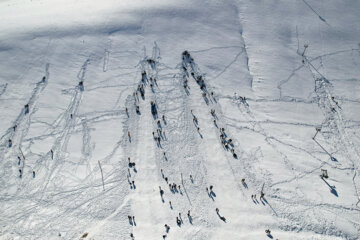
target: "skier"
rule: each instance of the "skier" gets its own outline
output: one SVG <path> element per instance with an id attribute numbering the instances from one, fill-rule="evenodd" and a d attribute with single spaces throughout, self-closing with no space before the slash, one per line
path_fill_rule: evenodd
<path id="1" fill-rule="evenodd" d="M 187 214 L 188 218 L 190 218 L 190 211 L 189 209 Z"/>
<path id="2" fill-rule="evenodd" d="M 167 233 L 169 232 L 170 228 L 167 224 L 165 224 L 165 228 Z"/>
<path id="3" fill-rule="evenodd" d="M 182 225 L 181 224 L 181 222 L 179 218 L 177 217 L 176 216 L 176 221 L 178 226 Z"/>
<path id="4" fill-rule="evenodd" d="M 25 114 L 29 113 L 29 104 L 27 104 L 23 107 L 25 108 Z"/>
<path id="5" fill-rule="evenodd" d="M 217 207 L 216 210 L 217 214 L 219 214 L 219 209 Z"/>
<path id="6" fill-rule="evenodd" d="M 19 169 L 19 176 L 21 179 L 22 175 L 22 171 L 23 170 Z"/>
<path id="7" fill-rule="evenodd" d="M 11 148 L 12 146 L 12 140 L 10 138 L 8 141 L 8 147 Z"/>
<path id="8" fill-rule="evenodd" d="M 263 199 L 265 194 L 261 191 L 260 196 L 260 200 Z"/>
<path id="9" fill-rule="evenodd" d="M 35 171 L 33 171 L 33 178 L 35 178 Z"/>
<path id="10" fill-rule="evenodd" d="M 134 240 L 135 239 L 133 233 L 131 233 L 130 236 L 132 240 Z"/>
<path id="11" fill-rule="evenodd" d="M 170 208 L 172 209 L 173 208 L 172 205 L 171 201 L 169 201 Z"/>
<path id="12" fill-rule="evenodd" d="M 17 127 L 16 123 L 13 127 L 13 131 L 15 132 Z"/>
<path id="13" fill-rule="evenodd" d="M 52 149 L 50 150 L 51 154 L 51 159 L 53 160 L 54 153 Z"/>
<path id="14" fill-rule="evenodd" d="M 164 192 L 159 185 L 159 192 L 160 190 L 161 199 L 163 196 Z"/>

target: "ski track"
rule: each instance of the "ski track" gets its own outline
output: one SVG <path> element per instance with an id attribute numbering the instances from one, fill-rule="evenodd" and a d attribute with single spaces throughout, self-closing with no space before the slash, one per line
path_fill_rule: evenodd
<path id="1" fill-rule="evenodd" d="M 173 68 L 161 62 L 160 49 L 155 41 L 151 57 L 144 56 L 131 74 L 135 74 L 134 84 L 101 85 L 113 79 L 107 79 L 86 90 L 88 92 L 104 88 L 128 87 L 119 96 L 112 110 L 78 114 L 84 91 L 78 87 L 62 91 L 72 97 L 65 111 L 50 125 L 51 133 L 30 138 L 26 138 L 32 123 L 31 118 L 36 112 L 37 102 L 49 82 L 49 63 L 45 70 L 46 81 L 37 83 L 28 102 L 31 111 L 26 115 L 23 108 L 13 123 L 17 125 L 16 132 L 11 126 L 1 138 L 0 156 L 7 161 L 3 165 L 1 183 L 6 188 L 16 188 L 15 194 L 2 194 L 0 201 L 26 202 L 26 207 L 1 211 L 3 218 L 0 223 L 15 222 L 3 229 L 2 233 L 10 233 L 33 238 L 52 238 L 60 233 L 68 239 L 78 238 L 87 231 L 90 239 L 109 238 L 115 232 L 117 237 L 124 239 L 131 233 L 143 240 L 149 235 L 161 235 L 165 233 L 163 226 L 155 228 L 148 223 L 154 220 L 172 226 L 168 237 L 181 235 L 186 239 L 208 239 L 221 222 L 216 215 L 215 208 L 226 211 L 226 202 L 221 194 L 236 189 L 233 193 L 236 199 L 242 201 L 237 206 L 245 209 L 249 207 L 250 194 L 258 191 L 265 181 L 269 198 L 264 205 L 268 211 L 280 219 L 280 229 L 287 231 L 307 231 L 350 239 L 353 237 L 342 234 L 329 220 L 322 224 L 305 225 L 307 216 L 315 215 L 314 211 L 328 211 L 352 223 L 355 228 L 359 230 L 360 224 L 346 216 L 360 211 L 347 206 L 323 203 L 313 203 L 303 198 L 295 200 L 281 196 L 278 192 L 276 186 L 291 183 L 313 174 L 326 165 L 338 170 L 352 171 L 354 189 L 359 199 L 359 152 L 348 133 L 347 121 L 343 119 L 340 108 L 331 100 L 332 84 L 310 63 L 318 58 L 354 50 L 344 50 L 322 55 L 309 60 L 305 57 L 307 63 L 294 69 L 287 79 L 279 82 L 280 99 L 248 99 L 247 102 L 300 102 L 308 104 L 317 103 L 325 117 L 322 127 L 322 135 L 328 144 L 336 142 L 345 147 L 345 158 L 334 164 L 319 157 L 317 153 L 282 141 L 267 133 L 265 124 L 289 125 L 315 128 L 313 124 L 282 122 L 256 119 L 251 107 L 243 102 L 233 102 L 245 120 L 241 121 L 225 116 L 218 99 L 232 99 L 219 94 L 211 97 L 209 92 L 215 90 L 208 83 L 195 61 L 185 61 Z M 238 156 L 237 160 L 221 145 L 218 128 L 224 127 L 228 138 L 232 138 L 231 128 L 239 130 L 246 129 L 263 136 L 266 143 L 281 156 L 285 167 L 295 177 L 274 183 L 271 173 L 265 169 L 253 168 L 264 157 L 260 147 L 252 151 L 245 151 L 238 141 L 234 140 L 234 149 Z M 115 119 L 122 121 L 123 131 L 110 153 L 98 161 L 103 165 L 109 165 L 114 168 L 104 176 L 104 191 L 99 166 L 89 164 L 93 154 L 91 131 L 93 124 Z M 19 167 L 23 170 L 35 167 L 26 165 L 26 154 L 36 155 L 31 152 L 31 142 L 53 137 L 54 159 L 49 153 L 36 159 L 37 172 L 45 172 L 42 182 L 32 183 L 19 179 L 4 181 L 14 177 L 17 156 L 22 156 L 18 149 L 25 143 L 26 148 L 22 149 L 25 156 Z M 295 73 L 304 67 L 312 73 L 315 83 L 315 98 L 311 100 L 297 99 L 282 96 L 281 87 L 289 81 Z M 298 175 L 290 158 L 278 148 L 278 144 L 301 152 L 318 161 L 318 166 Z M 68 143 L 72 135 L 80 132 L 82 136 L 81 158 L 76 164 L 67 160 Z M 67 169 L 71 166 L 75 169 L 85 164 L 87 175 L 84 179 L 72 177 L 79 185 L 65 189 L 60 187 L 72 172 Z M 161 129 L 167 133 L 161 136 L 161 146 L 157 146 L 151 135 L 158 128 L 156 120 L 161 120 Z M 87 68 L 92 60 L 90 55 L 83 64 L 77 75 L 78 81 L 85 81 Z M 170 182 L 182 186 L 182 191 L 171 192 L 161 173 L 161 168 Z M 205 78 L 206 89 L 201 91 L 190 71 Z M 144 84 L 145 98 L 131 96 L 138 84 Z M 62 218 L 76 217 L 80 220 L 75 228 L 65 221 L 58 221 Z M 107 72 L 110 52 L 105 48 L 102 70 Z M 158 118 L 154 120 L 150 110 L 150 101 L 157 103 Z M 244 46 L 227 67 L 214 78 L 217 78 L 246 51 Z M 213 184 L 217 196 L 211 199 L 204 189 Z M 34 220 L 38 229 L 48 229 L 45 236 L 30 228 Z M 179 229 L 174 222 L 180 211 L 183 223 Z M 193 123 L 191 109 L 198 118 L 200 131 L 196 129 L 197 125 Z M 128 168 L 128 156 L 135 163 L 137 171 Z M 127 215 L 136 217 L 137 226 L 129 224 Z M 165 191 L 163 203 L 160 198 L 158 185 Z M 185 215 L 190 209 L 193 220 L 192 225 Z M 240 47 L 230 46 L 193 51 L 200 52 L 215 49 Z M 214 153 L 219 158 L 219 162 L 208 161 Z M 188 79 L 189 90 L 184 91 L 183 80 Z M 122 94 L 128 94 L 123 107 L 120 101 Z M 128 180 L 135 180 L 136 190 L 129 186 Z M 10 148 L 5 146 L 8 139 L 12 139 L 14 145 Z M 143 82 L 140 75 L 145 70 L 148 78 Z M 240 184 L 242 178 L 246 178 L 248 189 Z M 151 90 L 150 77 L 158 81 Z M 114 163 L 114 159 L 121 151 L 124 155 Z M 222 185 L 214 184 L 218 178 L 222 178 Z M 140 115 L 135 112 L 135 105 L 140 107 Z M 0 93 L 0 97 L 7 89 L 6 83 Z M 216 117 L 211 116 L 210 109 L 215 109 Z M 205 92 L 208 103 L 200 95 Z M 129 117 L 125 114 L 124 105 L 129 111 Z M 166 124 L 160 118 L 165 114 Z M 211 123 L 215 118 L 218 126 Z M 188 178 L 191 173 L 194 183 Z M 128 131 L 131 135 L 131 143 L 128 137 Z M 42 211 L 45 206 L 49 212 Z M 126 91 L 134 87 L 131 93 Z M 173 210 L 168 206 L 172 202 Z"/>

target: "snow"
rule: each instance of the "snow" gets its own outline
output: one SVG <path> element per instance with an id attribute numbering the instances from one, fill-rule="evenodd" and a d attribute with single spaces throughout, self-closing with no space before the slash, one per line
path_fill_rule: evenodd
<path id="1" fill-rule="evenodd" d="M 139 239 L 173 239 L 360 239 L 359 131 L 360 127 L 359 90 L 360 39 L 359 2 L 319 1 L 308 0 L 288 1 L 248 1 L 238 0 L 216 1 L 125 1 L 14 0 L 0 2 L 0 160 L 0 239 L 131 239 L 130 232 Z M 156 102 L 162 129 L 161 148 L 154 140 L 158 127 L 150 111 L 152 101 Z M 237 159 L 221 144 L 219 128 L 224 128 L 228 139 L 232 139 Z M 149 80 L 145 85 L 145 99 L 134 97 L 144 70 Z M 192 72 L 203 77 L 208 93 L 205 100 Z M 171 192 L 165 178 L 181 187 L 181 191 Z M 182 61 L 182 52 L 189 51 L 193 61 Z M 322 168 L 328 170 L 329 179 L 320 178 Z M 149 77 L 156 78 L 157 82 L 151 90 Z M 175 224 L 180 212 L 183 223 L 180 227 Z M 205 189 L 214 185 L 214 195 L 208 194 Z M 136 226 L 129 223 L 128 216 L 135 216 Z M 128 157 L 137 165 L 128 169 Z M 188 82 L 188 92 L 184 88 L 184 73 Z M 198 126 L 193 121 L 193 114 L 198 118 Z M 164 190 L 163 202 L 158 187 Z M 165 230 L 165 223 L 171 227 L 168 234 Z M 259 199 L 263 185 L 264 200 Z M 265 234 L 266 229 L 271 229 L 271 237 Z M 29 114 L 23 109 L 29 103 Z M 129 182 L 134 181 L 136 188 L 130 187 Z M 135 110 L 136 103 L 140 109 L 140 115 Z M 213 108 L 216 115 L 215 119 L 210 112 Z M 78 87 L 81 80 L 85 89 Z M 189 209 L 192 219 L 186 217 Z M 308 45 L 303 57 L 304 44 Z"/>

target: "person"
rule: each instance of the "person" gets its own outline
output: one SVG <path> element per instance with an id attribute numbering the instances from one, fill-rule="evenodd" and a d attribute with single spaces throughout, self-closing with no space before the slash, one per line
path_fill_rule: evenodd
<path id="1" fill-rule="evenodd" d="M 166 116 L 162 115 L 162 120 L 165 121 L 165 117 Z"/>
<path id="2" fill-rule="evenodd" d="M 130 132 L 128 130 L 128 136 L 130 139 Z"/>
<path id="3" fill-rule="evenodd" d="M 168 179 L 169 178 L 165 177 L 165 180 L 168 184 Z"/>
<path id="4" fill-rule="evenodd" d="M 260 196 L 260 200 L 264 198 L 264 194 L 261 190 Z"/>
<path id="5" fill-rule="evenodd" d="M 135 224 L 135 216 L 133 216 L 132 219 Z"/>
<path id="6" fill-rule="evenodd" d="M 33 178 L 35 178 L 35 171 L 33 171 Z"/>
<path id="7" fill-rule="evenodd" d="M 159 185 L 159 189 L 161 197 L 163 196 L 164 192 Z"/>
<path id="8" fill-rule="evenodd" d="M 188 210 L 187 216 L 190 217 L 190 210 Z"/>
<path id="9" fill-rule="evenodd" d="M 217 208 L 216 207 L 216 212 L 219 213 L 219 209 Z"/>
<path id="10" fill-rule="evenodd" d="M 214 186 L 210 185 L 210 191 L 212 191 L 213 187 Z"/>
<path id="11" fill-rule="evenodd" d="M 133 240 L 135 239 L 133 233 L 131 233 L 130 236 L 132 239 Z"/>
<path id="12" fill-rule="evenodd" d="M 169 202 L 170 208 L 172 208 L 172 204 L 170 200 Z"/>
<path id="13" fill-rule="evenodd" d="M 163 237 L 163 239 L 165 239 L 167 235 L 165 234 L 161 237 Z"/>
<path id="14" fill-rule="evenodd" d="M 12 140 L 10 139 L 9 138 L 8 143 L 9 148 L 12 147 Z"/>
<path id="15" fill-rule="evenodd" d="M 27 104 L 23 107 L 25 107 L 25 114 L 29 113 L 29 104 Z"/>
<path id="16" fill-rule="evenodd" d="M 166 232 L 169 232 L 170 228 L 167 224 L 165 224 Z"/>
<path id="17" fill-rule="evenodd" d="M 179 226 L 181 223 L 180 219 L 177 217 L 176 216 L 176 221 Z"/>
<path id="18" fill-rule="evenodd" d="M 51 159 L 53 159 L 54 153 L 52 149 L 51 149 L 50 153 L 51 151 Z"/>

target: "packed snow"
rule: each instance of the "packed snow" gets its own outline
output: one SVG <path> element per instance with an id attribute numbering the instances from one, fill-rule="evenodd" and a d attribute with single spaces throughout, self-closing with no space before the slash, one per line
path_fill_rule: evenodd
<path id="1" fill-rule="evenodd" d="M 102 1 L 70 0 L 0 0 L 0 7 L 0 176 L 0 239 L 215 239 L 360 239 L 360 224 L 360 1 L 271 0 L 175 1 L 106 0 Z"/>

